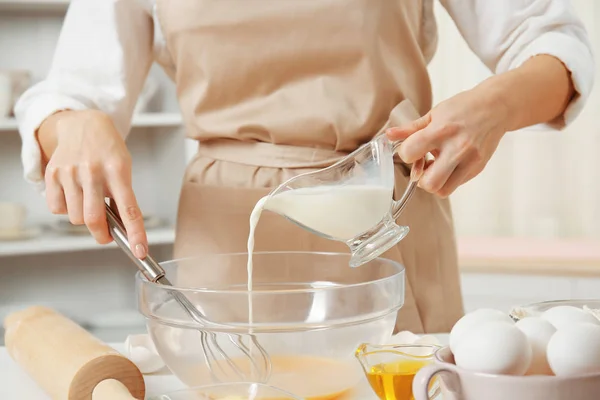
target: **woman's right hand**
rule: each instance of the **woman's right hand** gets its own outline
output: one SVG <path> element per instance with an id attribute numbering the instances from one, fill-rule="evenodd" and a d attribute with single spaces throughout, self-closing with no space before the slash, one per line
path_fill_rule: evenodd
<path id="1" fill-rule="evenodd" d="M 85 110 L 83 111 L 62 111 L 47 118 L 38 131 L 38 138 L 46 163 L 45 171 L 46 199 L 50 211 L 55 214 L 68 214 L 71 223 L 77 225 L 85 224 L 98 243 L 105 244 L 113 241 L 108 229 L 105 210 L 105 197 L 113 198 L 125 227 L 128 238 L 135 255 L 140 259 L 146 257 L 148 247 L 142 214 L 132 188 L 132 170 L 131 157 L 124 140 L 116 129 L 109 116 L 97 110 Z"/>

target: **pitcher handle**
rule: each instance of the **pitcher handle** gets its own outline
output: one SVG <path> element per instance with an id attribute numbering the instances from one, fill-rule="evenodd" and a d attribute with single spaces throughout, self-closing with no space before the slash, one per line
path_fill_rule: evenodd
<path id="1" fill-rule="evenodd" d="M 397 220 L 403 211 L 413 195 L 416 190 L 418 182 L 418 179 L 412 179 L 412 171 L 411 169 L 411 178 L 407 187 L 400 199 L 398 201 L 394 201 L 392 207 L 392 216 L 394 220 Z M 393 154 L 396 154 L 397 150 L 403 141 L 404 140 L 399 140 L 392 143 L 392 150 Z"/>
<path id="2" fill-rule="evenodd" d="M 450 367 L 438 364 L 430 364 L 420 369 L 415 376 L 412 386 L 413 394 L 415 400 L 430 400 L 429 393 L 429 387 L 432 380 L 438 374 L 442 372 L 455 373 L 455 371 Z M 439 387 L 436 393 L 436 397 L 440 391 Z"/>

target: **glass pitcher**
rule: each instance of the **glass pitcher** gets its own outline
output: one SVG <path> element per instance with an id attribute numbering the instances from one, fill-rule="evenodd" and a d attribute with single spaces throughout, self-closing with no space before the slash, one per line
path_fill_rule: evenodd
<path id="1" fill-rule="evenodd" d="M 280 214 L 303 228 L 328 239 L 344 242 L 349 246 L 352 254 L 349 266 L 354 267 L 362 265 L 376 258 L 399 242 L 409 233 L 408 226 L 400 226 L 395 222 L 415 192 L 417 181 L 411 180 L 400 200 L 393 201 L 395 167 L 393 157 L 401 142 L 392 142 L 384 135 L 379 135 L 330 167 L 296 176 L 285 182 L 269 194 L 264 204 L 264 209 Z"/>
<path id="2" fill-rule="evenodd" d="M 433 363 L 435 354 L 442 346 L 423 344 L 391 345 L 378 345 L 362 344 L 357 350 L 355 355 L 361 365 L 371 387 L 381 400 L 414 400 L 412 389 L 413 381 L 418 371 L 425 366 Z M 431 398 L 435 399 L 440 394 L 439 385 L 433 379 L 429 389 Z"/>

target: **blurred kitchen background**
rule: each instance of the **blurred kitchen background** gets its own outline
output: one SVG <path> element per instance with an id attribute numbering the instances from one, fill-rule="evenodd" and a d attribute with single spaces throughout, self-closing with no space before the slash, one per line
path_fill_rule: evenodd
<path id="1" fill-rule="evenodd" d="M 452 198 L 459 244 L 464 297 L 467 310 L 487 306 L 507 309 L 518 304 L 551 299 L 600 297 L 600 125 L 593 119 L 600 108 L 600 85 L 596 85 L 586 109 L 576 122 L 563 133 L 532 129 L 508 134 L 482 175 L 463 187 Z M 134 280 L 135 269 L 115 245 L 100 248 L 86 232 L 71 226 L 67 220 L 49 214 L 42 197 L 23 181 L 17 125 L 10 112 L 14 100 L 27 86 L 42 79 L 47 72 L 69 0 L 0 0 L 0 183 L 0 320 L 12 310 L 33 304 L 52 306 L 81 323 L 105 341 L 122 341 L 127 334 L 144 330 L 143 321 L 136 311 Z M 180 183 L 186 163 L 196 148 L 184 138 L 173 86 L 159 68 L 154 66 L 138 105 L 128 143 L 134 159 L 134 184 L 147 224 L 151 250 L 160 261 L 170 259 L 174 235 L 173 229 Z M 444 10 L 436 3 L 440 36 L 438 52 L 430 67 L 436 103 L 474 85 L 489 76 L 489 71 L 470 51 Z M 588 28 L 596 53 L 600 55 L 600 31 L 594 22 L 600 22 L 600 3 L 593 0 L 574 0 L 574 5 Z"/>

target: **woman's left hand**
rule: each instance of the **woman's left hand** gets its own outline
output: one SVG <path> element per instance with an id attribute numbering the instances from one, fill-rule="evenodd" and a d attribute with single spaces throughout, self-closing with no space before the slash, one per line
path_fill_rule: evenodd
<path id="1" fill-rule="evenodd" d="M 425 170 L 419 180 L 419 186 L 426 191 L 446 198 L 461 185 L 472 179 L 482 171 L 496 149 L 506 131 L 505 124 L 508 109 L 490 91 L 480 86 L 452 97 L 440 103 L 424 116 L 412 122 L 410 126 L 391 128 L 386 133 L 391 140 L 404 140 L 399 149 L 399 156 L 404 162 L 415 165 L 417 169 L 423 167 L 422 161 L 429 152 L 434 156 L 434 160 L 426 161 Z"/>

